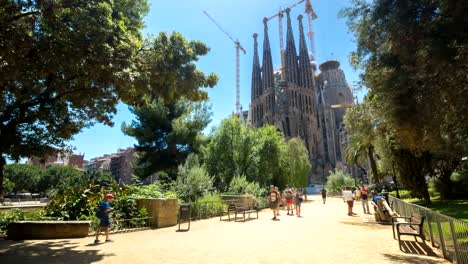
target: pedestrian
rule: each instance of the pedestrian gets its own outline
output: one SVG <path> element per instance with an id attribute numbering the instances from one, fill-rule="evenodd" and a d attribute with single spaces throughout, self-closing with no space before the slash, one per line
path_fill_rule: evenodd
<path id="1" fill-rule="evenodd" d="M 279 216 L 280 216 L 280 213 L 279 212 L 283 202 L 283 200 L 282 202 L 283 198 L 280 192 L 279 193 L 279 188 L 277 187 L 275 187 L 275 191 L 277 192 L 278 196 L 278 200 L 276 212 L 277 212 L 276 215 Z"/>
<path id="2" fill-rule="evenodd" d="M 296 191 L 295 195 L 295 199 L 296 213 L 297 217 L 301 217 L 301 203 L 302 203 L 304 198 L 302 189 L 300 188 Z"/>
<path id="3" fill-rule="evenodd" d="M 285 192 L 287 208 L 288 211 L 287 215 L 294 215 L 293 206 L 293 194 L 292 190 L 288 184 L 286 187 L 286 188 Z M 291 210 L 291 214 L 290 212 Z"/>
<path id="4" fill-rule="evenodd" d="M 273 212 L 273 216 L 272 220 L 277 220 L 278 206 L 280 197 L 279 192 L 275 190 L 275 186 L 273 185 L 270 186 L 270 191 L 268 194 L 268 199 L 270 207 L 271 208 Z"/>
<path id="5" fill-rule="evenodd" d="M 356 215 L 353 213 L 353 209 L 354 199 L 353 194 L 350 187 L 346 187 L 343 191 L 342 193 L 344 201 L 347 203 L 348 207 L 348 216 Z"/>
<path id="6" fill-rule="evenodd" d="M 100 221 L 99 226 L 97 229 L 96 234 L 95 243 L 99 243 L 99 236 L 102 229 L 105 229 L 105 235 L 106 237 L 105 242 L 112 242 L 112 241 L 109 237 L 109 229 L 111 225 L 109 214 L 112 210 L 110 206 L 110 201 L 111 203 L 114 199 L 114 195 L 110 193 L 106 194 L 105 199 L 99 206 L 97 212 L 97 217 L 98 217 Z"/>
<path id="7" fill-rule="evenodd" d="M 323 199 L 323 204 L 327 203 L 326 202 L 327 194 L 327 192 L 325 188 L 324 187 L 321 191 L 322 201 Z"/>
<path id="8" fill-rule="evenodd" d="M 370 214 L 368 202 L 368 188 L 363 186 L 361 188 L 361 201 L 364 213 L 365 214 Z"/>

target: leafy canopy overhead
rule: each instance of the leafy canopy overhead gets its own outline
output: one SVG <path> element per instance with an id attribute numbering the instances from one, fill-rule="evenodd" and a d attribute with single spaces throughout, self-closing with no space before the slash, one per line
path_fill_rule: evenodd
<path id="1" fill-rule="evenodd" d="M 149 9 L 147 0 L 39 0 L 0 1 L 0 197 L 2 192 L 2 171 L 6 158 L 17 160 L 23 157 L 42 156 L 56 148 L 63 148 L 66 141 L 83 129 L 97 122 L 112 125 L 112 118 L 116 111 L 115 107 L 119 100 L 131 105 L 143 105 L 148 98 L 169 102 L 183 96 L 190 100 L 207 99 L 207 92 L 202 88 L 213 87 L 218 80 L 215 74 L 206 75 L 197 69 L 194 63 L 210 50 L 200 41 L 187 41 L 178 33 L 161 33 L 157 37 L 144 39 L 141 32 L 144 27 L 143 20 Z"/>

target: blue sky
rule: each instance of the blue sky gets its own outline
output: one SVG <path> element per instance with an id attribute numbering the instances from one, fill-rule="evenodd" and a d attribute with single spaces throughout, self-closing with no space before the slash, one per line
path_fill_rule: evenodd
<path id="1" fill-rule="evenodd" d="M 181 33 L 189 40 L 201 40 L 210 47 L 211 51 L 197 62 L 197 66 L 206 73 L 214 72 L 220 77 L 217 87 L 209 90 L 209 94 L 213 115 L 209 128 L 218 124 L 223 119 L 229 116 L 235 110 L 235 45 L 201 12 L 205 10 L 221 24 L 233 37 L 238 39 L 248 53 L 240 56 L 240 71 L 241 103 L 245 111 L 250 103 L 250 91 L 253 49 L 253 33 L 257 32 L 259 36 L 259 51 L 261 55 L 263 40 L 263 17 L 268 17 L 276 13 L 280 7 L 286 7 L 299 1 L 295 0 L 175 0 L 169 1 L 155 0 L 149 0 L 151 8 L 146 20 L 145 34 L 157 35 L 160 31 L 170 32 L 177 31 Z M 348 56 L 355 48 L 352 35 L 348 33 L 344 19 L 338 18 L 338 13 L 340 9 L 350 4 L 348 0 L 311 0 L 318 17 L 314 22 L 316 56 L 319 64 L 330 59 L 338 59 L 351 87 L 359 78 L 358 73 L 353 70 L 348 61 Z M 70 144 L 76 147 L 75 153 L 84 153 L 87 160 L 108 153 L 113 153 L 119 148 L 129 147 L 137 142 L 132 138 L 124 135 L 120 129 L 122 122 L 130 122 L 133 117 L 126 105 L 120 104 L 118 108 L 118 112 L 114 119 L 114 128 L 98 124 L 83 131 L 74 137 Z M 273 53 L 274 66 L 278 67 L 280 63 L 278 21 L 274 19 L 269 22 L 269 30 L 270 42 Z M 297 44 L 298 33 L 297 16 L 304 13 L 305 6 L 303 2 L 291 11 L 294 35 Z M 363 92 L 357 94 L 362 101 Z"/>

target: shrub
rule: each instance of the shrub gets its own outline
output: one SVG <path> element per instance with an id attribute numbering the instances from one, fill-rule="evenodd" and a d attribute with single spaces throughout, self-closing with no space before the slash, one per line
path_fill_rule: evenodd
<path id="1" fill-rule="evenodd" d="M 209 193 L 204 196 L 200 198 L 194 203 L 192 205 L 191 217 L 197 219 L 203 219 L 211 217 L 220 215 L 220 214 L 224 209 L 225 205 L 221 196 L 217 193 Z"/>
<path id="2" fill-rule="evenodd" d="M 399 190 L 400 199 L 408 199 L 415 198 L 410 190 Z M 396 197 L 396 191 L 391 191 L 389 194 L 395 197 Z"/>
<path id="3" fill-rule="evenodd" d="M 238 194 L 236 195 L 248 194 L 252 195 L 255 197 L 261 197 L 265 196 L 266 192 L 266 189 L 260 187 L 260 185 L 256 182 L 248 182 L 245 176 L 235 176 L 231 181 L 231 182 L 228 189 L 228 193 L 231 194 Z"/>
<path id="4" fill-rule="evenodd" d="M 182 200 L 187 202 L 191 201 L 195 201 L 199 198 L 204 196 L 213 189 L 213 179 L 208 174 L 205 168 L 201 166 L 197 155 L 190 154 L 185 163 L 179 166 L 178 170 L 178 174 L 175 187 L 177 193 Z"/>
<path id="5" fill-rule="evenodd" d="M 49 217 L 45 217 L 45 211 L 41 210 L 30 212 L 24 212 L 19 209 L 13 209 L 0 214 L 0 236 L 5 236 L 8 225 L 12 222 L 18 221 L 29 220 L 33 221 L 42 220 L 54 220 Z"/>
<path id="6" fill-rule="evenodd" d="M 334 172 L 330 172 L 330 174 L 327 181 L 327 187 L 328 191 L 340 192 L 340 191 L 346 187 L 350 187 L 355 185 L 355 182 L 353 178 L 349 175 L 341 170 L 335 170 Z"/>

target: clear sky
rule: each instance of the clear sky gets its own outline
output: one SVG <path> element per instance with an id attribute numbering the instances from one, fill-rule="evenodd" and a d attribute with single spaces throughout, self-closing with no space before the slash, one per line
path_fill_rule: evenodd
<path id="1" fill-rule="evenodd" d="M 199 68 L 206 73 L 213 72 L 219 76 L 218 86 L 208 91 L 213 114 L 211 123 L 208 128 L 215 126 L 223 119 L 229 116 L 235 109 L 235 47 L 231 40 L 226 36 L 202 13 L 205 9 L 234 38 L 238 38 L 241 44 L 247 51 L 246 55 L 241 55 L 240 62 L 240 70 L 241 104 L 246 111 L 250 102 L 250 91 L 253 54 L 253 32 L 259 33 L 259 50 L 261 62 L 263 39 L 263 17 L 269 17 L 276 13 L 280 7 L 287 7 L 299 1 L 297 0 L 174 0 L 170 1 L 156 0 L 149 0 L 151 8 L 146 20 L 146 27 L 144 34 L 157 35 L 160 31 L 170 32 L 177 31 L 181 33 L 189 40 L 200 40 L 207 44 L 211 50 L 207 55 L 201 58 L 197 64 Z M 314 22 L 316 56 L 319 64 L 327 60 L 334 59 L 339 61 L 348 81 L 351 86 L 359 79 L 358 73 L 353 70 L 348 61 L 348 56 L 355 48 L 352 35 L 348 31 L 344 19 L 338 18 L 338 11 L 351 3 L 347 0 L 312 0 L 312 4 L 318 17 Z M 116 152 L 117 148 L 124 148 L 132 146 L 137 142 L 133 138 L 123 135 L 120 129 L 122 122 L 130 122 L 133 117 L 125 104 L 119 104 L 114 127 L 109 127 L 99 124 L 84 130 L 69 143 L 76 147 L 75 153 L 84 153 L 87 160 L 108 153 Z M 278 20 L 274 19 L 269 22 L 269 30 L 270 42 L 273 54 L 274 67 L 280 67 Z M 298 33 L 297 16 L 305 12 L 305 6 L 303 2 L 291 11 L 291 16 L 294 35 L 298 47 Z M 286 19 L 284 19 L 284 33 L 286 33 Z M 363 96 L 362 92 L 358 94 L 360 102 Z"/>

